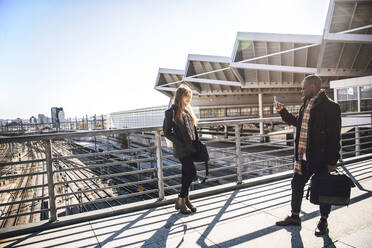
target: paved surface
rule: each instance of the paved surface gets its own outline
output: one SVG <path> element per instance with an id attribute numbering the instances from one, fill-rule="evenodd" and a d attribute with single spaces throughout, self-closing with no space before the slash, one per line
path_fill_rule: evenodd
<path id="1" fill-rule="evenodd" d="M 172 206 L 162 207 L 78 224 L 15 237 L 0 241 L 0 247 L 146 247 L 280 247 L 340 247 L 345 248 L 354 247 L 363 248 L 372 247 L 372 160 L 347 165 L 346 169 L 357 181 L 357 187 L 352 189 L 352 201 L 348 207 L 333 207 L 329 220 L 330 234 L 323 237 L 314 237 L 314 230 L 319 218 L 318 207 L 304 199 L 302 210 L 302 227 L 276 227 L 274 223 L 290 213 L 290 178 L 267 184 L 216 195 L 211 197 L 201 198 L 193 201 L 198 208 L 198 212 L 189 216 L 185 216 L 176 212 Z"/>

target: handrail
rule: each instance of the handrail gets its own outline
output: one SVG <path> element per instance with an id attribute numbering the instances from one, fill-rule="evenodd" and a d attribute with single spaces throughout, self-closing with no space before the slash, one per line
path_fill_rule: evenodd
<path id="1" fill-rule="evenodd" d="M 98 209 L 105 205 L 111 207 L 113 203 L 124 204 L 119 200 L 139 200 L 139 196 L 162 199 L 167 195 L 175 193 L 175 189 L 180 188 L 180 172 L 181 164 L 171 154 L 171 149 L 165 147 L 161 136 L 162 128 L 158 126 L 149 127 L 54 133 L 0 138 L 0 143 L 18 143 L 30 141 L 30 145 L 23 146 L 24 155 L 34 149 L 38 151 L 37 155 L 27 156 L 29 160 L 19 161 L 15 158 L 8 162 L 0 162 L 0 169 L 6 169 L 0 180 L 13 180 L 14 187 L 2 189 L 0 193 L 11 193 L 13 201 L 0 204 L 1 207 L 25 204 L 39 206 L 17 215 L 10 211 L 7 217 L 1 217 L 0 220 L 29 214 L 46 213 L 51 221 L 55 221 L 64 208 L 66 213 L 75 207 L 80 207 L 79 212 Z M 210 136 L 205 141 L 211 156 L 208 182 L 208 186 L 231 182 L 240 183 L 251 175 L 262 175 L 279 172 L 291 167 L 294 158 L 295 128 L 280 133 L 274 132 L 263 134 L 256 133 L 247 135 L 242 131 L 243 125 L 253 123 L 283 123 L 280 117 L 265 118 L 244 119 L 223 121 L 203 122 L 197 125 L 201 128 L 227 125 L 233 127 L 229 131 L 229 137 L 220 138 L 225 135 L 224 130 Z M 70 144 L 72 149 L 79 146 L 72 146 L 69 141 L 65 142 L 64 138 L 94 137 L 98 139 L 105 140 L 98 136 L 104 136 L 121 133 L 140 134 L 136 139 L 145 139 L 145 147 L 134 144 L 130 148 L 124 149 L 118 147 L 111 150 L 98 151 L 82 149 L 76 153 L 66 149 L 63 144 Z M 370 130 L 362 130 L 364 124 L 348 125 L 356 129 L 348 132 L 346 138 L 341 140 L 341 159 L 355 155 L 364 154 L 372 149 L 366 146 L 372 143 L 366 140 L 371 137 Z M 372 114 L 372 110 L 368 112 L 345 113 L 341 116 L 359 117 Z M 199 174 L 205 172 L 203 162 L 195 163 Z M 19 192 L 28 192 L 26 199 L 18 196 Z M 43 147 L 39 147 L 38 141 L 43 141 Z M 20 145 L 10 144 L 13 146 L 20 150 Z M 23 164 L 27 166 L 14 166 Z"/>

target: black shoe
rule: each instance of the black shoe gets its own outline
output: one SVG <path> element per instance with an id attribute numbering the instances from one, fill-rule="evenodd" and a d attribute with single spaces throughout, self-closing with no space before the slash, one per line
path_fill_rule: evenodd
<path id="1" fill-rule="evenodd" d="M 329 232 L 327 220 L 322 219 L 318 222 L 317 227 L 315 231 L 315 235 L 317 236 L 321 236 L 328 233 Z"/>
<path id="2" fill-rule="evenodd" d="M 300 217 L 287 216 L 283 221 L 280 221 L 276 222 L 276 225 L 279 226 L 287 226 L 292 225 L 299 226 L 301 225 L 301 221 Z"/>

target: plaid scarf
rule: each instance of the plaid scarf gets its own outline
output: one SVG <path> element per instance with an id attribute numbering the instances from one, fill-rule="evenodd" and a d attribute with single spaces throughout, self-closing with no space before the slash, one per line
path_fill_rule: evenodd
<path id="1" fill-rule="evenodd" d="M 298 148 L 298 154 L 297 159 L 294 163 L 294 173 L 296 173 L 300 175 L 302 175 L 302 165 L 303 155 L 306 154 L 307 143 L 308 131 L 308 124 L 310 117 L 310 111 L 315 101 L 324 90 L 320 90 L 317 95 L 309 100 L 306 101 L 305 105 L 305 109 L 302 120 Z"/>
<path id="2" fill-rule="evenodd" d="M 182 115 L 187 132 L 191 140 L 194 141 L 196 138 L 194 128 L 194 126 L 192 122 L 192 118 L 190 113 L 186 110 L 182 113 Z"/>

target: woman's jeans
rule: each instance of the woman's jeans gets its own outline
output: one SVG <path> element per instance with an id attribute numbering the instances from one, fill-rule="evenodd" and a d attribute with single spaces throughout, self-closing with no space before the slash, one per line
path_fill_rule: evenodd
<path id="1" fill-rule="evenodd" d="M 182 165 L 182 184 L 181 191 L 179 197 L 184 198 L 188 195 L 189 191 L 189 188 L 192 182 L 196 177 L 196 170 L 195 165 L 194 165 L 192 156 L 189 156 L 182 159 L 180 159 L 180 161 Z"/>
<path id="2" fill-rule="evenodd" d="M 299 215 L 301 209 L 301 205 L 303 197 L 305 184 L 307 183 L 310 178 L 314 173 L 309 167 L 307 162 L 303 160 L 302 167 L 302 171 L 303 175 L 300 175 L 296 173 L 294 175 L 291 183 L 292 187 L 292 197 L 291 202 L 292 214 Z M 324 219 L 328 218 L 328 216 L 331 210 L 331 205 L 329 204 L 321 204 L 320 207 L 320 211 L 321 217 L 326 218 Z M 328 173 L 326 168 L 322 171 L 318 173 L 320 174 L 325 173 Z"/>

